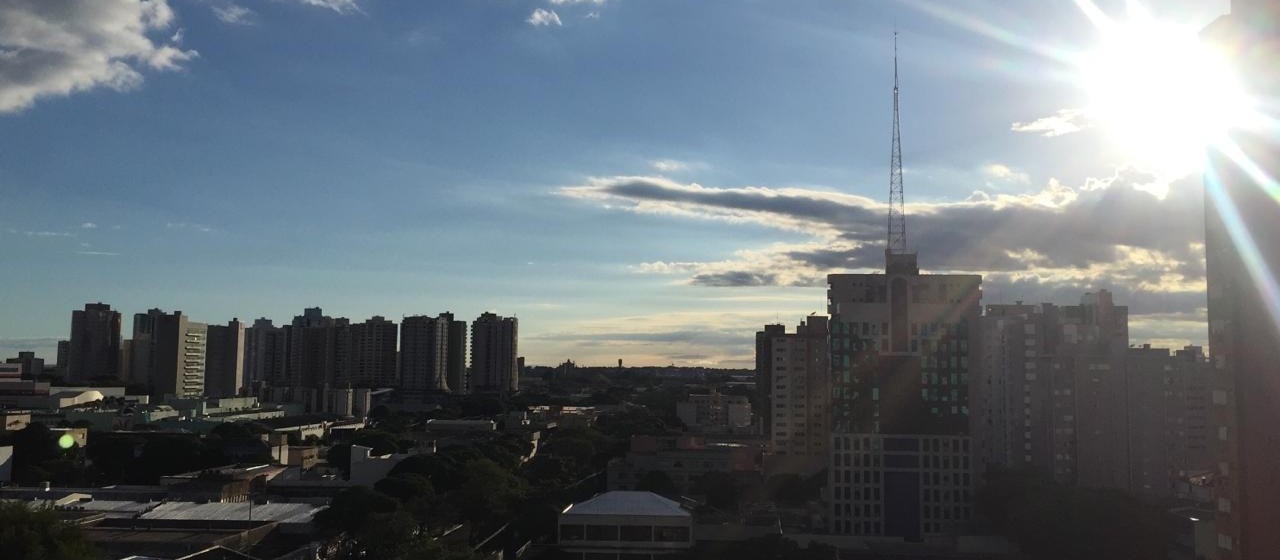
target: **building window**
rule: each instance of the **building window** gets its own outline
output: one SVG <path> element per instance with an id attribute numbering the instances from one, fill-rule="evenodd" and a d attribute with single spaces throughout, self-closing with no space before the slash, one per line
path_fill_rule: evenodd
<path id="1" fill-rule="evenodd" d="M 624 525 L 619 528 L 622 541 L 637 542 L 647 542 L 652 541 L 654 537 L 652 526 L 628 526 Z"/>
<path id="2" fill-rule="evenodd" d="M 1233 546 L 1232 538 L 1227 535 L 1219 533 L 1218 536 L 1218 546 L 1225 550 L 1232 550 Z"/>
<path id="3" fill-rule="evenodd" d="M 688 527 L 654 527 L 654 540 L 658 542 L 688 542 L 690 539 L 690 531 Z"/>
<path id="4" fill-rule="evenodd" d="M 585 540 L 590 541 L 618 541 L 618 526 L 612 525 L 585 525 Z"/>
<path id="5" fill-rule="evenodd" d="M 583 525 L 560 525 L 560 537 L 561 541 L 576 541 L 583 540 L 584 534 L 584 529 Z"/>

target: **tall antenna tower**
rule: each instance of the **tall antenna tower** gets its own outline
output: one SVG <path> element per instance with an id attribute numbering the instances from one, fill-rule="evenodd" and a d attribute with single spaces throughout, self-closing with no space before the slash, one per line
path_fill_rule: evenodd
<path id="1" fill-rule="evenodd" d="M 899 116 L 899 90 L 897 48 L 897 31 L 893 36 L 894 74 L 893 103 L 893 126 L 890 171 L 890 196 L 888 220 L 888 234 L 886 254 L 903 254 L 907 253 L 903 184 L 903 174 L 901 148 Z"/>

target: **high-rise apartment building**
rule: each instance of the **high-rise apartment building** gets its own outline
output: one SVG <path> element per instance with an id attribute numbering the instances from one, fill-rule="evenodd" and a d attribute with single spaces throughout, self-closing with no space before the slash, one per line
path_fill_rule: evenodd
<path id="1" fill-rule="evenodd" d="M 448 324 L 448 336 L 446 354 L 446 377 L 449 390 L 457 394 L 465 394 L 470 392 L 470 383 L 467 368 L 467 343 L 468 333 L 466 320 L 455 320 L 453 313 L 444 312 L 438 318 Z"/>
<path id="2" fill-rule="evenodd" d="M 119 312 L 111 310 L 110 305 L 99 303 L 85 304 L 84 310 L 73 310 L 70 338 L 67 356 L 67 380 L 71 382 L 86 382 L 97 377 L 107 377 L 118 378 L 120 370 L 118 363 L 121 343 L 121 316 Z"/>
<path id="3" fill-rule="evenodd" d="M 1280 356 L 1280 242 L 1280 208 L 1275 201 L 1273 180 L 1280 175 L 1280 142 L 1270 127 L 1256 124 L 1227 132 L 1235 154 L 1212 148 L 1205 176 L 1205 248 L 1207 269 L 1209 344 L 1215 370 L 1215 384 L 1212 400 L 1215 453 L 1218 461 L 1214 483 L 1219 558 L 1251 560 L 1275 558 L 1280 550 L 1280 532 L 1274 529 L 1280 514 Z M 1231 14 L 1216 21 L 1202 35 L 1237 65 L 1233 72 L 1250 95 L 1256 99 L 1267 120 L 1280 118 L 1273 100 L 1280 96 L 1280 75 L 1275 70 L 1275 61 L 1280 59 L 1280 4 L 1269 0 L 1232 0 Z"/>
<path id="4" fill-rule="evenodd" d="M 271 320 L 264 318 L 254 320 L 253 326 L 247 328 L 245 336 L 244 371 L 247 384 L 252 386 L 265 385 L 287 385 L 287 376 L 288 338 L 285 328 L 275 326 Z"/>
<path id="5" fill-rule="evenodd" d="M 149 386 L 155 367 L 155 357 L 152 351 L 157 343 L 156 330 L 158 323 L 165 314 L 162 310 L 154 308 L 144 313 L 133 314 L 132 334 L 130 350 L 129 382 Z"/>
<path id="6" fill-rule="evenodd" d="M 288 329 L 287 385 L 293 387 L 319 388 L 334 386 L 339 381 L 345 381 L 346 372 L 350 371 L 351 349 L 350 323 L 348 319 L 325 316 L 319 308 L 307 308 L 302 316 L 296 316 Z"/>
<path id="7" fill-rule="evenodd" d="M 898 537 L 912 540 L 956 534 L 965 529 L 973 514 L 972 500 L 975 483 L 969 407 L 971 359 L 978 354 L 980 276 L 920 274 L 915 254 L 887 251 L 885 274 L 833 274 L 828 276 L 832 386 L 832 439 L 830 449 L 830 529 L 837 534 Z"/>
<path id="8" fill-rule="evenodd" d="M 987 306 L 983 317 L 981 370 L 976 375 L 973 404 L 977 458 L 980 471 L 995 466 L 1051 473 L 1060 483 L 1091 487 L 1108 487 L 1154 498 L 1171 498 L 1176 480 L 1200 471 L 1205 467 L 1208 393 L 1206 363 L 1200 350 L 1192 346 L 1171 354 L 1168 349 L 1128 348 L 1127 307 L 1115 305 L 1109 291 L 1085 294 L 1079 306 L 1004 304 Z"/>
<path id="9" fill-rule="evenodd" d="M 234 319 L 226 325 L 209 325 L 207 329 L 206 352 L 205 395 L 213 397 L 227 397 L 241 395 L 246 388 L 244 373 L 244 358 L 246 329 L 244 323 Z"/>
<path id="10" fill-rule="evenodd" d="M 437 318 L 426 316 L 410 316 L 403 319 L 401 327 L 401 388 L 413 391 L 448 391 L 453 389 L 448 378 L 449 345 L 451 332 L 450 322 L 443 317 Z"/>
<path id="11" fill-rule="evenodd" d="M 57 342 L 56 357 L 56 371 L 59 376 L 66 377 L 69 368 L 70 344 L 70 340 L 61 340 Z"/>
<path id="12" fill-rule="evenodd" d="M 756 332 L 755 339 L 755 377 L 757 398 L 762 405 L 760 415 L 763 432 L 767 434 L 772 433 L 773 407 L 770 401 L 771 395 L 773 368 L 773 343 L 776 338 L 786 334 L 785 326 L 781 324 L 765 325 L 764 330 Z"/>
<path id="13" fill-rule="evenodd" d="M 1129 490 L 1128 418 L 1124 415 L 1128 393 L 1125 354 L 1128 344 L 1127 307 L 1115 305 L 1110 291 L 1102 290 L 1084 295 L 1079 306 L 1005 304 L 987 306 L 983 324 L 980 355 L 982 366 L 975 374 L 974 408 L 977 460 L 982 470 L 995 464 L 1015 468 L 1030 467 L 1053 475 L 1061 483 Z"/>
<path id="14" fill-rule="evenodd" d="M 352 358 L 349 363 L 350 371 L 338 373 L 352 386 L 359 387 L 394 387 L 399 385 L 397 366 L 397 342 L 398 328 L 397 324 L 380 316 L 375 316 L 362 323 L 351 325 L 350 329 Z M 336 386 L 346 386 L 343 382 Z"/>
<path id="15" fill-rule="evenodd" d="M 150 373 L 151 394 L 161 397 L 196 398 L 204 397 L 205 381 L 206 344 L 208 332 L 207 325 L 192 321 L 180 311 L 175 311 L 171 314 L 159 314 L 154 326 L 154 345 L 150 350 L 153 368 Z"/>
<path id="16" fill-rule="evenodd" d="M 518 387 L 519 372 L 517 367 L 518 349 L 518 322 L 516 318 L 499 316 L 489 312 L 484 312 L 472 323 L 471 348 L 471 392 L 495 392 L 504 393 L 516 391 Z"/>
<path id="17" fill-rule="evenodd" d="M 1129 475 L 1128 490 L 1136 495 L 1157 499 L 1173 498 L 1177 482 L 1211 469 L 1213 465 L 1209 451 L 1209 403 L 1211 396 L 1212 371 L 1200 347 L 1190 346 L 1172 353 L 1168 350 L 1144 345 L 1127 351 L 1125 367 L 1126 381 L 1126 405 L 1122 408 L 1127 414 Z"/>
<path id="18" fill-rule="evenodd" d="M 757 356 L 758 376 L 765 384 L 757 388 L 765 396 L 762 415 L 767 418 L 769 453 L 766 457 L 766 474 L 789 473 L 810 475 L 824 469 L 829 458 L 831 385 L 831 350 L 827 316 L 811 316 L 796 327 L 796 332 L 788 334 L 782 325 L 769 325 L 757 334 L 757 351 L 765 351 L 764 356 Z"/>

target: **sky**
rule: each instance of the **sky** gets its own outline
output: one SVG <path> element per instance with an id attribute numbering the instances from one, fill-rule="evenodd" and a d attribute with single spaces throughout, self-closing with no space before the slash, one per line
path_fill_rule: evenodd
<path id="1" fill-rule="evenodd" d="M 520 318 L 520 350 L 530 364 L 664 364 L 751 367 L 755 330 L 825 311 L 825 274 L 882 268 L 891 122 L 894 31 L 898 33 L 908 243 L 927 272 L 983 273 L 984 303 L 1043 302 L 1074 305 L 1085 291 L 1108 289 L 1131 311 L 1131 342 L 1174 346 L 1205 341 L 1203 214 L 1199 174 L 1141 164 L 1083 114 L 1089 96 L 1068 60 L 1099 42 L 1098 32 L 1077 3 L 1066 1 L 444 0 L 1 0 L 0 10 L 0 358 L 31 348 L 52 361 L 57 340 L 68 336 L 71 310 L 101 300 L 124 313 L 126 334 L 133 314 L 157 307 L 211 323 L 267 317 L 281 325 L 310 306 L 353 320 L 451 312 L 469 319 L 487 310 Z M 1227 10 L 1227 1 L 1167 0 L 1149 5 L 1152 16 L 1199 27 Z M 1123 14 L 1124 1 L 1096 3 L 1105 12 Z"/>

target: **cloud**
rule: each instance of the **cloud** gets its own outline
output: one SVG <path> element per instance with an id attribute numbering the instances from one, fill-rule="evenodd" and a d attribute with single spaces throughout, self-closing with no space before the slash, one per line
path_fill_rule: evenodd
<path id="1" fill-rule="evenodd" d="M 236 25 L 254 25 L 256 13 L 253 10 L 236 4 L 227 4 L 225 5 L 215 5 L 211 6 L 212 11 L 218 19 L 225 23 Z"/>
<path id="2" fill-rule="evenodd" d="M 1054 115 L 1040 118 L 1030 122 L 1016 122 L 1011 125 L 1011 130 L 1017 132 L 1038 133 L 1046 137 L 1055 137 L 1081 131 L 1091 127 L 1086 112 L 1081 109 L 1059 109 Z"/>
<path id="3" fill-rule="evenodd" d="M 76 251 L 76 254 L 80 255 L 93 256 L 118 256 L 121 254 L 116 252 L 98 251 L 89 251 Z"/>
<path id="4" fill-rule="evenodd" d="M 56 347 L 59 341 L 65 340 L 65 337 L 51 337 L 11 338 L 0 338 L 0 358 L 14 357 L 18 351 L 37 351 L 37 355 L 45 358 L 47 364 L 52 365 L 53 359 L 56 355 Z M 47 351 L 42 353 L 38 351 Z"/>
<path id="5" fill-rule="evenodd" d="M 582 17 L 585 19 L 599 19 L 601 14 L 597 11 L 590 11 Z"/>
<path id="6" fill-rule="evenodd" d="M 83 229 L 94 229 L 99 228 L 97 224 L 93 222 L 84 222 L 79 226 Z"/>
<path id="7" fill-rule="evenodd" d="M 550 4 L 555 5 L 564 5 L 585 4 L 604 5 L 607 0 L 549 0 Z"/>
<path id="8" fill-rule="evenodd" d="M 1169 184 L 1164 198 L 1152 193 L 1152 177 L 1126 169 L 1110 177 L 1090 180 L 1074 188 L 1051 181 L 1039 190 L 1017 194 L 979 192 L 964 200 L 907 204 L 908 244 L 920 253 L 920 265 L 933 272 L 975 273 L 984 275 L 984 302 L 1015 301 L 1075 302 L 1084 291 L 1108 288 L 1138 313 L 1186 311 L 1204 306 L 1203 209 L 1199 181 L 1193 177 Z M 717 188 L 676 182 L 663 177 L 624 177 L 592 178 L 584 185 L 561 188 L 560 195 L 630 212 L 755 225 L 810 235 L 810 241 L 741 248 L 722 260 L 644 262 L 631 267 L 636 273 L 670 276 L 678 283 L 709 287 L 825 286 L 827 273 L 882 270 L 886 206 L 865 197 L 815 189 L 756 187 Z"/>
<path id="9" fill-rule="evenodd" d="M 657 159 L 648 162 L 651 168 L 661 173 L 674 173 L 691 171 L 696 170 L 704 170 L 709 167 L 706 163 L 694 162 L 671 159 Z"/>
<path id="10" fill-rule="evenodd" d="M 151 36 L 172 26 L 174 15 L 166 0 L 96 0 L 89 2 L 70 0 L 6 0 L 0 4 L 0 114 L 25 110 L 42 98 L 63 96 L 104 87 L 118 91 L 126 91 L 140 86 L 144 80 L 141 70 L 172 71 L 198 55 L 196 51 L 180 49 L 172 38 L 168 44 Z"/>
<path id="11" fill-rule="evenodd" d="M 295 0 L 304 5 L 329 9 L 341 14 L 363 13 L 356 0 Z"/>
<path id="12" fill-rule="evenodd" d="M 1009 183 L 1025 184 L 1030 182 L 1029 175 L 1005 165 L 997 163 L 993 163 L 982 167 L 982 173 L 989 179 L 1000 182 Z"/>
<path id="13" fill-rule="evenodd" d="M 536 26 L 562 26 L 560 16 L 553 10 L 548 10 L 541 8 L 536 8 L 526 21 L 531 25 Z"/>
<path id="14" fill-rule="evenodd" d="M 21 231 L 22 234 L 29 237 L 74 237 L 71 233 L 67 232 L 45 231 Z"/>
<path id="15" fill-rule="evenodd" d="M 193 230 L 208 233 L 213 231 L 213 228 L 205 225 L 185 222 L 166 222 L 166 228 L 180 230 Z"/>
<path id="16" fill-rule="evenodd" d="M 569 357 L 581 364 L 609 364 L 621 357 L 631 364 L 656 364 L 675 363 L 680 365 L 747 366 L 754 362 L 752 355 L 754 335 L 764 324 L 775 322 L 776 313 L 770 312 L 731 312 L 707 310 L 679 311 L 578 320 L 552 331 L 522 334 L 522 338 L 537 342 L 534 347 L 548 355 L 535 358 L 549 363 Z"/>

